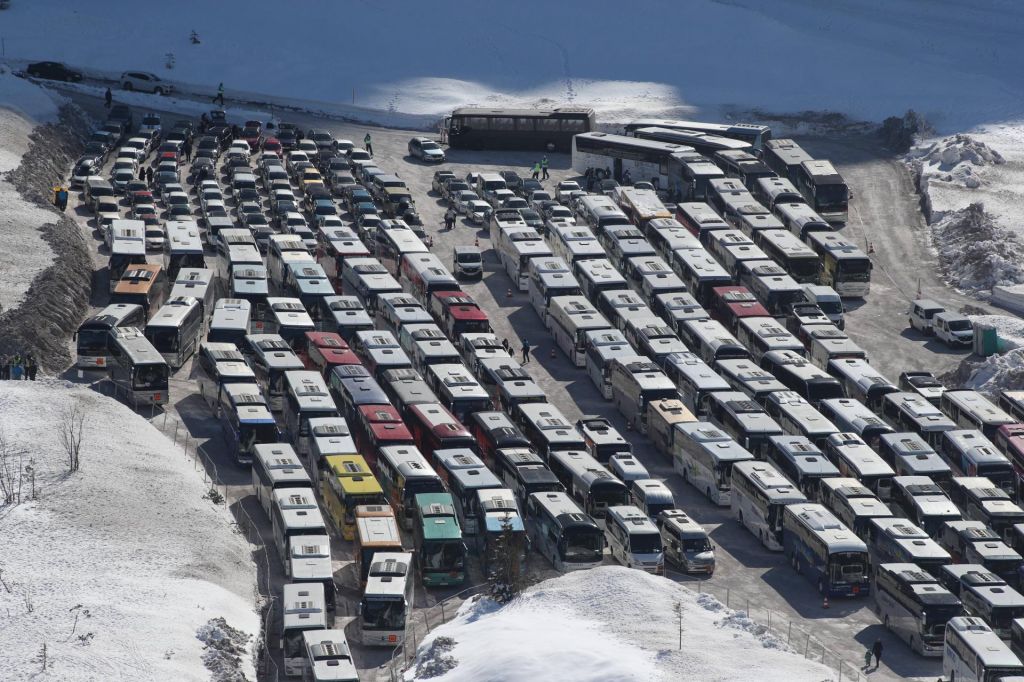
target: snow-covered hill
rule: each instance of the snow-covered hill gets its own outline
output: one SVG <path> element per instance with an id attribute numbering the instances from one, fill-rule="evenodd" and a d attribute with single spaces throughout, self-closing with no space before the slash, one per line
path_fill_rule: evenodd
<path id="1" fill-rule="evenodd" d="M 836 678 L 828 667 L 806 660 L 741 613 L 727 609 L 707 593 L 702 595 L 669 580 L 616 565 L 572 573 L 537 584 L 502 608 L 487 599 L 467 603 L 456 618 L 432 631 L 418 649 L 417 661 L 406 674 L 406 680 L 441 682 L 531 682 L 554 679 L 563 682 L 637 682 L 695 680 L 706 682 L 730 682 L 755 676 L 759 682 L 819 682 Z M 682 609 L 682 649 L 680 643 L 678 607 Z"/>
<path id="2" fill-rule="evenodd" d="M 47 679 L 69 681 L 132 679 L 136 680 L 223 681 L 242 678 L 212 675 L 203 659 L 223 674 L 238 670 L 255 679 L 248 651 L 261 626 L 253 605 L 255 569 L 247 542 L 232 529 L 230 513 L 206 499 L 202 475 L 164 435 L 119 403 L 88 390 L 67 387 L 59 381 L 20 382 L 0 382 L 0 469 L 2 477 L 30 465 L 39 499 L 31 500 L 32 485 L 27 474 L 21 479 L 21 504 L 0 507 L 0 678 L 7 680 Z M 74 404 L 85 412 L 80 471 L 67 476 L 58 430 L 63 412 Z M 216 656 L 203 644 L 227 635 L 243 648 L 237 664 Z"/>
<path id="3" fill-rule="evenodd" d="M 380 110 L 438 114 L 458 104 L 540 103 L 571 100 L 596 104 L 606 121 L 647 113 L 717 115 L 723 107 L 787 112 L 831 110 L 874 121 L 913 107 L 944 130 L 957 131 L 979 123 L 1008 119 L 1024 111 L 1023 54 L 1016 46 L 1024 32 L 1024 4 L 1010 0 L 846 0 L 824 3 L 817 0 L 652 0 L 628 5 L 617 1 L 484 3 L 461 0 L 445 3 L 233 0 L 219 2 L 110 0 L 82 5 L 59 0 L 16 0 L 2 16 L 7 59 L 54 59 L 115 73 L 137 68 L 190 82 L 279 96 L 374 107 Z M 201 44 L 190 44 L 190 31 L 198 31 Z M 174 70 L 164 67 L 173 54 Z"/>

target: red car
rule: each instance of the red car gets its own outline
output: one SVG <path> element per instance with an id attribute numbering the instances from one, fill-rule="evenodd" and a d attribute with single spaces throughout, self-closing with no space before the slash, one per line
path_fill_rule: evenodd
<path id="1" fill-rule="evenodd" d="M 242 129 L 240 137 L 249 144 L 250 149 L 254 150 L 260 148 L 263 138 L 261 128 L 247 126 Z"/>
<path id="2" fill-rule="evenodd" d="M 283 155 L 283 147 L 280 141 L 275 137 L 266 137 L 263 142 L 263 146 L 262 147 L 264 152 L 274 152 L 279 155 Z"/>

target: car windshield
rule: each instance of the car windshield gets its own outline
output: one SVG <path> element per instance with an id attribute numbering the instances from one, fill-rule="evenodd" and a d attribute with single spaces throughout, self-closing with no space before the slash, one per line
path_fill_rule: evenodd
<path id="1" fill-rule="evenodd" d="M 949 326 L 950 330 L 955 331 L 962 331 L 971 330 L 972 326 L 970 320 L 954 320 L 949 322 Z"/>
<path id="2" fill-rule="evenodd" d="M 711 546 L 710 541 L 706 538 L 690 538 L 683 540 L 682 545 L 684 552 L 690 552 L 699 553 L 711 551 Z"/>
<path id="3" fill-rule="evenodd" d="M 837 315 L 843 312 L 843 307 L 841 302 L 837 301 L 819 301 L 817 305 L 825 314 Z"/>
<path id="4" fill-rule="evenodd" d="M 439 145 L 434 142 L 423 142 L 420 147 L 424 150 L 435 150 L 440 149 Z"/>
<path id="5" fill-rule="evenodd" d="M 457 262 L 467 264 L 477 264 L 481 262 L 481 255 L 478 253 L 458 253 L 457 256 Z"/>

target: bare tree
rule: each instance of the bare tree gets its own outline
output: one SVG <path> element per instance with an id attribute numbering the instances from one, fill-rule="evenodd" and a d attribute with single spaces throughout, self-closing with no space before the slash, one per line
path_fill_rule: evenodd
<path id="1" fill-rule="evenodd" d="M 63 409 L 59 426 L 59 438 L 67 457 L 68 473 L 73 473 L 79 470 L 80 464 L 80 453 L 84 430 L 85 411 L 75 402 Z"/>
<path id="2" fill-rule="evenodd" d="M 24 449 L 13 446 L 7 439 L 4 431 L 0 427 L 0 496 L 3 504 L 18 504 L 21 500 L 21 492 L 25 471 L 23 465 L 23 461 L 25 453 Z"/>

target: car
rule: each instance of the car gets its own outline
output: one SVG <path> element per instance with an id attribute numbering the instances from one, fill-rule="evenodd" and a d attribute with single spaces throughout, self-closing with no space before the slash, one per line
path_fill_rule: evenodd
<path id="1" fill-rule="evenodd" d="M 944 342 L 948 346 L 954 348 L 970 348 L 973 344 L 974 330 L 972 321 L 964 315 L 948 311 L 944 311 L 935 314 L 932 318 L 932 328 L 937 339 Z"/>
<path id="2" fill-rule="evenodd" d="M 172 191 L 168 188 L 165 187 L 162 199 L 166 206 L 177 205 L 183 205 L 188 206 L 189 202 L 189 197 L 185 192 L 179 191 Z"/>
<path id="3" fill-rule="evenodd" d="M 354 214 L 356 205 L 367 202 L 372 203 L 372 197 L 366 189 L 358 185 L 354 185 L 351 189 L 346 189 L 344 198 L 346 209 Z"/>
<path id="4" fill-rule="evenodd" d="M 259 149 L 262 143 L 262 133 L 260 128 L 256 127 L 244 127 L 241 131 L 240 135 L 241 139 L 247 143 L 250 149 L 250 153 L 254 149 Z"/>
<path id="5" fill-rule="evenodd" d="M 283 151 L 288 152 L 295 149 L 297 142 L 297 135 L 295 129 L 284 129 L 279 127 L 276 136 L 277 140 L 280 142 Z"/>
<path id="6" fill-rule="evenodd" d="M 233 157 L 245 159 L 246 164 L 248 164 L 251 153 L 251 146 L 245 139 L 239 139 L 232 141 L 225 153 L 229 158 Z"/>
<path id="7" fill-rule="evenodd" d="M 363 202 L 356 203 L 350 211 L 358 220 L 358 216 L 369 214 L 378 214 L 378 210 L 375 204 L 370 201 L 361 201 Z"/>
<path id="8" fill-rule="evenodd" d="M 607 196 L 612 196 L 615 190 L 621 185 L 614 179 L 607 178 L 597 182 L 595 186 L 597 193 Z"/>
<path id="9" fill-rule="evenodd" d="M 356 216 L 355 224 L 359 229 L 361 234 L 367 239 L 376 234 L 377 228 L 382 220 L 379 215 L 375 213 L 364 213 Z"/>
<path id="10" fill-rule="evenodd" d="M 570 209 L 560 204 L 546 205 L 542 214 L 548 221 L 566 223 L 575 225 L 576 221 Z"/>
<path id="11" fill-rule="evenodd" d="M 176 171 L 166 170 L 154 172 L 154 180 L 158 192 L 160 192 L 161 188 L 169 184 L 176 184 L 180 182 L 180 177 Z"/>
<path id="12" fill-rule="evenodd" d="M 157 113 L 150 112 L 144 115 L 140 122 L 139 131 L 139 135 L 143 135 L 147 136 L 151 139 L 151 143 L 157 138 L 159 138 L 162 130 L 162 121 L 161 116 Z"/>
<path id="13" fill-rule="evenodd" d="M 79 158 L 76 162 L 72 170 L 70 183 L 71 187 L 78 187 L 83 185 L 87 177 L 94 174 L 94 171 L 98 170 L 102 164 L 96 157 L 85 156 Z"/>
<path id="14" fill-rule="evenodd" d="M 509 199 L 508 199 L 503 203 L 501 207 L 504 208 L 520 210 L 525 209 L 530 209 L 529 203 L 527 200 L 520 197 L 514 197 Z"/>
<path id="15" fill-rule="evenodd" d="M 523 180 L 517 172 L 509 170 L 499 171 L 499 175 L 505 180 L 507 189 L 517 193 L 523 182 Z"/>
<path id="16" fill-rule="evenodd" d="M 346 187 L 357 184 L 353 176 L 348 171 L 333 171 L 328 177 L 326 182 L 336 196 L 341 195 Z"/>
<path id="17" fill-rule="evenodd" d="M 225 203 L 221 200 L 209 200 L 202 208 L 204 218 L 208 219 L 212 217 L 225 217 L 228 215 Z"/>
<path id="18" fill-rule="evenodd" d="M 168 220 L 187 220 L 192 218 L 193 214 L 190 206 L 186 205 L 182 205 L 173 205 L 168 208 L 166 212 L 166 216 Z"/>
<path id="19" fill-rule="evenodd" d="M 543 206 L 544 202 L 554 201 L 553 200 L 550 193 L 544 190 L 535 190 L 529 195 L 528 200 L 530 207 L 543 213 Z"/>
<path id="20" fill-rule="evenodd" d="M 410 156 L 418 158 L 426 162 L 435 163 L 445 162 L 446 158 L 444 151 L 436 141 L 423 137 L 413 137 L 408 144 L 408 152 Z"/>
<path id="21" fill-rule="evenodd" d="M 113 171 L 110 181 L 115 191 L 123 194 L 127 189 L 128 184 L 135 179 L 135 170 L 128 168 L 121 168 Z"/>
<path id="22" fill-rule="evenodd" d="M 656 189 L 652 183 L 648 181 L 639 181 L 631 183 L 634 189 L 639 189 L 655 191 Z"/>
<path id="23" fill-rule="evenodd" d="M 526 223 L 528 227 L 532 227 L 539 232 L 545 229 L 545 222 L 538 212 L 530 208 L 519 208 L 518 211 L 520 215 Z"/>
<path id="24" fill-rule="evenodd" d="M 154 204 L 154 197 L 153 193 L 148 187 L 145 182 L 137 181 L 132 181 L 126 188 L 126 194 L 129 198 L 130 202 L 133 206 L 137 204 Z"/>
<path id="25" fill-rule="evenodd" d="M 141 220 L 148 216 L 157 217 L 157 212 L 156 207 L 152 204 L 138 204 L 133 206 L 131 212 L 132 217 L 137 220 Z"/>
<path id="26" fill-rule="evenodd" d="M 265 137 L 262 146 L 264 154 L 272 152 L 278 154 L 283 153 L 283 145 L 277 137 Z"/>
<path id="27" fill-rule="evenodd" d="M 474 191 L 466 189 L 458 192 L 453 198 L 452 205 L 458 214 L 466 214 L 468 206 L 471 201 L 480 201 L 480 197 Z"/>
<path id="28" fill-rule="evenodd" d="M 447 170 L 439 170 L 434 172 L 431 184 L 431 190 L 439 194 L 442 194 L 444 185 L 446 181 L 457 178 L 456 177 L 453 171 Z"/>
<path id="29" fill-rule="evenodd" d="M 486 200 L 491 204 L 492 208 L 496 209 L 500 207 L 506 207 L 505 202 L 512 200 L 518 199 L 512 191 L 507 189 L 497 189 L 485 194 Z"/>
<path id="30" fill-rule="evenodd" d="M 83 79 L 83 74 L 79 71 L 77 71 L 60 62 L 45 61 L 29 64 L 26 68 L 25 72 L 29 77 L 67 82 L 81 82 Z"/>
<path id="31" fill-rule="evenodd" d="M 107 121 L 121 125 L 126 134 L 130 131 L 133 125 L 134 119 L 132 112 L 129 106 L 124 104 L 113 104 L 107 116 Z"/>
<path id="32" fill-rule="evenodd" d="M 537 180 L 530 178 L 525 178 L 516 193 L 521 197 L 528 200 L 531 194 L 535 191 L 544 190 L 543 185 Z"/>
<path id="33" fill-rule="evenodd" d="M 305 153 L 310 160 L 315 160 L 318 156 L 320 151 L 315 141 L 307 138 L 299 140 L 296 146 L 298 150 Z"/>
<path id="34" fill-rule="evenodd" d="M 442 194 L 446 201 L 450 204 L 454 203 L 459 194 L 464 191 L 472 191 L 469 184 L 462 180 L 454 179 L 445 184 Z"/>
<path id="35" fill-rule="evenodd" d="M 911 309 L 909 315 L 909 323 L 911 327 L 925 334 L 934 335 L 933 320 L 935 315 L 946 311 L 942 304 L 929 299 L 917 299 L 912 302 Z"/>
<path id="36" fill-rule="evenodd" d="M 166 238 L 165 229 L 158 222 L 146 225 L 145 230 L 145 247 L 147 251 L 163 251 Z"/>
<path id="37" fill-rule="evenodd" d="M 312 141 L 321 154 L 335 151 L 335 141 L 333 135 L 329 132 L 325 130 L 309 130 L 308 139 Z"/>
<path id="38" fill-rule="evenodd" d="M 202 188 L 197 188 L 198 199 L 201 207 L 204 207 L 210 201 L 224 201 L 224 197 L 219 187 L 204 187 Z"/>
<path id="39" fill-rule="evenodd" d="M 483 264 L 481 251 L 479 247 L 473 246 L 454 246 L 453 251 L 452 273 L 458 279 L 478 279 L 482 278 L 483 272 Z"/>
<path id="40" fill-rule="evenodd" d="M 563 202 L 567 201 L 569 198 L 569 194 L 573 191 L 578 191 L 582 189 L 576 181 L 566 180 L 557 183 L 555 197 L 558 201 Z"/>
<path id="41" fill-rule="evenodd" d="M 145 92 L 160 95 L 170 95 L 174 90 L 173 85 L 165 81 L 154 74 L 148 72 L 136 71 L 126 71 L 121 74 L 120 81 L 121 88 L 128 91 L 134 91 Z"/>

